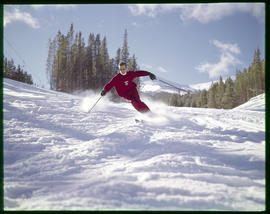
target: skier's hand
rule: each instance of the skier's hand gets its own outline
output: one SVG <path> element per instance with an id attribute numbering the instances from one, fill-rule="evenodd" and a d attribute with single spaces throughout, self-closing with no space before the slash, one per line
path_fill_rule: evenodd
<path id="1" fill-rule="evenodd" d="M 149 76 L 151 80 L 155 80 L 156 78 L 156 76 L 152 73 L 149 72 Z"/>
<path id="2" fill-rule="evenodd" d="M 101 92 L 101 96 L 104 96 L 107 92 L 104 88 Z"/>

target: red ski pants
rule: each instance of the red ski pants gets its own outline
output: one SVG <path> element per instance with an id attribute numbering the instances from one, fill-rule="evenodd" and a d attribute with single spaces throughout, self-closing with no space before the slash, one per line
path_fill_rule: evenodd
<path id="1" fill-rule="evenodd" d="M 150 111 L 150 110 L 146 104 L 140 100 L 140 98 L 136 87 L 132 89 L 131 88 L 131 92 L 130 90 L 124 97 L 125 99 L 129 100 L 135 109 L 140 112 L 143 113 Z"/>

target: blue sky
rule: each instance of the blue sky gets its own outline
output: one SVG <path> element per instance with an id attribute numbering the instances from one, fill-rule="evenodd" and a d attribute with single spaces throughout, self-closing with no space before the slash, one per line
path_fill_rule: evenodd
<path id="1" fill-rule="evenodd" d="M 65 35 L 73 22 L 75 32 L 81 31 L 86 43 L 90 33 L 100 33 L 102 37 L 106 35 L 110 58 L 115 57 L 117 49 L 122 46 L 124 30 L 128 30 L 128 43 L 130 55 L 135 54 L 140 68 L 154 73 L 162 78 L 182 84 L 193 84 L 206 82 L 218 79 L 220 75 L 225 78 L 235 74 L 236 69 L 242 69 L 249 66 L 252 61 L 255 49 L 260 48 L 264 59 L 265 36 L 265 5 L 261 3 L 225 3 L 221 4 L 144 4 L 135 5 L 131 4 L 97 5 L 4 5 L 4 55 L 14 59 L 15 63 L 23 66 L 25 70 L 33 76 L 34 82 L 40 86 L 47 86 L 46 71 L 46 62 L 48 50 L 48 40 L 54 38 L 59 29 Z"/>

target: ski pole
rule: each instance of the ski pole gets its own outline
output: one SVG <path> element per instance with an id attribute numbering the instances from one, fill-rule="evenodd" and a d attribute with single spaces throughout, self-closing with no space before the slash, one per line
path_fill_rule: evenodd
<path id="1" fill-rule="evenodd" d="M 96 105 L 102 97 L 101 95 L 99 98 L 94 104 L 91 108 L 87 113 L 90 113 L 92 110 Z"/>
<path id="2" fill-rule="evenodd" d="M 171 84 L 160 79 L 158 79 L 159 81 L 166 84 L 179 90 L 182 91 L 189 93 L 191 92 L 177 87 Z"/>

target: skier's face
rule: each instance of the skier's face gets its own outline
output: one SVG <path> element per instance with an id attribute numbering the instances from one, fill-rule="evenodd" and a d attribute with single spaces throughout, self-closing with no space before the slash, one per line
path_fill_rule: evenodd
<path id="1" fill-rule="evenodd" d="M 123 65 L 119 67 L 120 72 L 122 75 L 126 75 L 127 72 L 126 67 L 127 66 Z"/>

